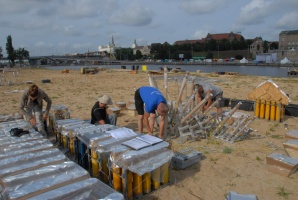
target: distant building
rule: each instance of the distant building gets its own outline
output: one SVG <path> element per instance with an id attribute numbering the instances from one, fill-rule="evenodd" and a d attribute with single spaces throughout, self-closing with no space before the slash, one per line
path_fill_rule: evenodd
<path id="1" fill-rule="evenodd" d="M 277 61 L 277 53 L 261 53 L 256 55 L 256 60 L 255 58 L 256 63 L 276 63 Z"/>
<path id="2" fill-rule="evenodd" d="M 249 51 L 253 58 L 256 58 L 256 55 L 261 54 L 265 53 L 264 52 L 264 45 L 263 41 L 261 37 L 256 37 L 253 41 L 253 42 L 250 46 Z"/>
<path id="3" fill-rule="evenodd" d="M 189 44 L 194 44 L 202 41 L 199 40 L 182 40 L 174 42 L 174 45 L 178 45 Z"/>
<path id="4" fill-rule="evenodd" d="M 133 53 L 133 55 L 136 55 L 136 52 L 139 50 L 143 56 L 149 56 L 150 54 L 151 46 L 146 45 L 144 46 L 140 46 L 136 43 L 136 39 L 132 45 Z"/>
<path id="5" fill-rule="evenodd" d="M 120 49 L 120 47 L 116 47 L 116 45 L 115 45 L 113 36 L 112 35 L 112 39 L 111 43 L 108 44 L 110 45 L 100 46 L 99 45 L 98 50 L 102 55 L 102 53 L 106 53 L 114 56 L 115 52 L 116 49 Z"/>
<path id="6" fill-rule="evenodd" d="M 202 38 L 202 40 L 200 41 L 204 42 L 212 40 L 212 39 L 218 41 L 225 39 L 229 40 L 227 41 L 239 40 L 237 41 L 242 40 L 240 39 L 244 37 L 240 34 L 231 32 L 230 33 L 226 33 L 212 34 L 208 33 L 206 37 L 207 38 Z"/>
<path id="7" fill-rule="evenodd" d="M 207 42 L 213 39 L 214 40 L 219 41 L 225 39 L 229 41 L 231 41 L 235 39 L 239 41 L 240 40 L 244 37 L 241 34 L 237 33 L 229 32 L 231 33 L 226 33 L 212 34 L 208 33 L 206 37 L 201 39 L 202 40 L 182 40 L 174 42 L 174 45 L 192 44 L 194 44 L 198 42 L 203 43 Z"/>
<path id="8" fill-rule="evenodd" d="M 298 63 L 298 30 L 289 30 L 287 31 L 282 31 L 279 35 L 279 43 L 278 56 L 278 60 L 281 60 L 285 58 L 286 57 L 292 62 Z"/>

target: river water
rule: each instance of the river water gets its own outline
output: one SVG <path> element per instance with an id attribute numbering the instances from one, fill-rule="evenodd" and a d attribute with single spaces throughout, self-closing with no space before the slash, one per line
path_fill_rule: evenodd
<path id="1" fill-rule="evenodd" d="M 298 75 L 296 76 L 288 76 L 287 72 L 288 72 L 289 68 L 288 67 L 266 66 L 245 66 L 237 65 L 239 66 L 219 65 L 180 65 L 181 70 L 183 70 L 191 72 L 195 72 L 199 69 L 202 73 L 223 72 L 236 72 L 243 75 L 263 76 L 274 77 L 285 78 L 294 77 L 298 77 Z M 108 69 L 121 69 L 121 65 L 111 65 L 89 66 L 82 66 L 76 65 L 78 66 L 48 66 L 42 67 L 53 70 L 57 70 L 70 69 L 79 70 L 83 67 L 102 67 Z M 164 65 L 145 65 L 147 66 L 147 70 L 158 70 Z M 128 66 L 126 66 L 126 69 L 132 69 L 132 65 Z M 174 68 L 175 66 L 171 65 L 173 66 L 169 66 L 169 68 Z M 139 68 L 141 71 L 142 67 L 140 64 Z M 290 70 L 292 70 L 291 67 Z"/>

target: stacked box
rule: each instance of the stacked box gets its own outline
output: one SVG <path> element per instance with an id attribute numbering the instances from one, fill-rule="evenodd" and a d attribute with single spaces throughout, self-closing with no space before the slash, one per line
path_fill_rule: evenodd
<path id="1" fill-rule="evenodd" d="M 75 163 L 71 161 L 57 148 L 53 148 L 53 144 L 41 136 L 38 132 L 26 134 L 21 137 L 11 137 L 8 131 L 12 128 L 20 128 L 23 122 L 19 122 L 0 123 L 0 188 L 1 198 L 6 199 L 89 199 L 93 200 L 102 199 L 115 199 L 124 200 L 123 195 L 117 192 L 100 181 L 96 179 L 91 179 L 88 172 Z"/>
<path id="2" fill-rule="evenodd" d="M 7 176 L 1 180 L 1 184 L 4 189 L 2 193 L 5 198 L 10 199 L 27 199 L 31 197 L 35 196 L 56 188 L 78 181 L 84 180 L 90 177 L 87 171 L 86 171 L 77 165 L 73 162 L 69 161 L 54 165 L 49 165 L 41 168 L 26 172 L 11 176 Z"/>
<path id="3" fill-rule="evenodd" d="M 169 181 L 169 175 L 170 163 L 173 153 L 168 147 L 170 145 L 166 142 L 160 142 L 160 143 L 137 150 L 128 147 L 123 145 L 112 149 L 110 157 L 110 164 L 109 168 L 111 176 L 109 182 L 112 183 L 115 190 L 123 193 L 127 200 L 128 199 L 139 198 L 146 194 L 147 194 L 154 190 L 159 189 L 162 185 L 166 185 Z"/>
<path id="4" fill-rule="evenodd" d="M 298 140 L 288 140 L 287 142 L 283 143 L 283 145 L 286 151 L 289 156 L 294 158 L 298 158 Z"/>
<path id="5" fill-rule="evenodd" d="M 275 173 L 285 176 L 289 176 L 293 173 L 298 169 L 298 159 L 296 158 L 292 158 L 285 155 L 278 154 L 276 153 L 272 153 L 266 157 L 266 159 L 268 166 L 268 170 Z"/>
<path id="6" fill-rule="evenodd" d="M 54 126 L 55 128 L 55 123 L 57 120 L 66 119 L 70 119 L 70 113 L 68 109 L 65 105 L 61 104 L 57 104 L 59 105 L 52 105 L 51 108 L 49 115 L 48 122 L 48 131 L 52 133 L 55 133 Z"/>
<path id="7" fill-rule="evenodd" d="M 105 199 L 111 199 L 124 200 L 124 199 L 123 195 L 117 192 L 102 182 L 95 178 L 89 178 L 84 180 L 69 184 L 46 192 L 32 197 L 27 200 L 46 199 L 57 200 L 64 199 L 62 200 L 84 199 L 92 200 Z"/>

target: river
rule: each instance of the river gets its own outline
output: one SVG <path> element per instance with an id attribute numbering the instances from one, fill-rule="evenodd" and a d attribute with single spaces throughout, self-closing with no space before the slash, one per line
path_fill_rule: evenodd
<path id="1" fill-rule="evenodd" d="M 242 65 L 244 66 L 238 65 L 239 66 L 232 65 L 234 66 L 226 65 L 180 65 L 179 67 L 183 70 L 191 72 L 195 72 L 199 70 L 204 73 L 221 72 L 236 72 L 243 75 L 263 76 L 274 77 L 285 78 L 294 77 L 298 77 L 298 75 L 296 76 L 288 76 L 288 69 L 292 70 L 292 68 L 285 67 L 267 66 L 248 66 Z M 82 66 L 76 65 L 78 66 L 46 66 L 42 67 L 45 68 L 53 70 L 57 70 L 70 69 L 79 70 L 83 67 L 102 67 L 108 69 L 121 69 L 121 65 L 111 65 L 89 66 Z M 158 70 L 164 65 L 148 65 L 147 63 L 147 70 Z M 128 66 L 126 66 L 126 69 L 132 69 L 132 65 Z M 173 66 L 169 66 L 169 68 L 174 68 L 175 66 L 171 65 Z M 142 67 L 140 64 L 139 68 L 141 71 Z"/>

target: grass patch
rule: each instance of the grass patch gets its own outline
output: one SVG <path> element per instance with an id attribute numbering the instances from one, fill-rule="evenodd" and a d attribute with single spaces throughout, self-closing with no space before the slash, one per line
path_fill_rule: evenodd
<path id="1" fill-rule="evenodd" d="M 225 146 L 223 150 L 224 155 L 225 154 L 229 154 L 232 153 L 232 149 L 229 147 Z"/>
<path id="2" fill-rule="evenodd" d="M 286 190 L 284 187 L 280 187 L 279 185 L 278 190 L 278 192 L 276 194 L 279 196 L 285 198 L 283 199 L 288 199 L 288 197 L 291 193 L 287 191 Z"/>
<path id="3" fill-rule="evenodd" d="M 258 161 L 262 161 L 262 159 L 260 157 L 256 156 L 256 160 Z"/>
<path id="4" fill-rule="evenodd" d="M 278 123 L 274 123 L 273 125 L 269 130 L 272 132 L 274 132 L 279 125 Z"/>
<path id="5" fill-rule="evenodd" d="M 269 137 L 276 139 L 283 139 L 283 136 L 279 135 L 272 135 Z"/>

